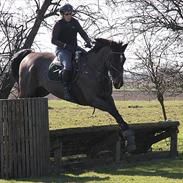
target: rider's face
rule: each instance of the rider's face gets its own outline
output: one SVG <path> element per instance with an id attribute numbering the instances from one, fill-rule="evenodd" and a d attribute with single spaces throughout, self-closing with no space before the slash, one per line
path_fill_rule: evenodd
<path id="1" fill-rule="evenodd" d="M 67 22 L 71 21 L 72 17 L 72 12 L 65 12 L 63 15 L 63 16 L 66 22 L 67 20 Z"/>

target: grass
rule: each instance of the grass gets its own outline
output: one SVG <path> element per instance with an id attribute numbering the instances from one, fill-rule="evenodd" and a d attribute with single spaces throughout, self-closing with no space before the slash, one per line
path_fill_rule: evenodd
<path id="1" fill-rule="evenodd" d="M 104 167 L 96 168 L 86 171 L 82 171 L 66 172 L 60 175 L 40 178 L 28 179 L 21 179 L 5 181 L 5 180 L 0 181 L 0 183 L 32 183 L 34 182 L 39 183 L 43 182 L 52 183 L 87 183 L 124 183 L 122 182 L 129 183 L 166 183 L 183 183 L 183 159 L 179 158 L 180 159 L 170 160 L 149 161 L 151 162 L 137 163 L 139 164 L 134 163 L 126 165 L 112 165 Z"/>
<path id="2" fill-rule="evenodd" d="M 83 171 L 77 170 L 71 172 L 60 173 L 60 175 L 53 175 L 48 177 L 38 178 L 10 180 L 0 180 L 0 183 L 17 183 L 47 182 L 52 183 L 60 182 L 58 183 L 67 182 L 76 182 L 80 183 L 84 182 L 91 183 L 122 183 L 120 182 L 130 183 L 183 183 L 183 134 L 182 136 L 183 125 L 181 124 L 179 130 L 179 151 L 181 154 L 177 159 L 173 159 L 144 162 L 133 163 L 125 165 L 121 164 L 117 165 L 107 165 L 103 167 L 98 167 L 88 170 Z M 108 114 L 104 112 L 97 110 L 94 115 L 92 115 L 93 109 L 89 107 L 85 107 L 59 100 L 50 100 L 49 105 L 50 129 L 63 128 L 91 126 L 103 125 L 108 124 L 116 124 L 115 120 Z M 129 123 L 137 123 L 152 122 L 163 121 L 162 116 L 161 109 L 157 101 L 116 101 L 116 104 L 119 111 L 123 116 L 124 119 Z M 165 104 L 167 112 L 167 115 L 170 120 L 177 120 L 181 123 L 183 122 L 183 101 L 166 101 Z M 155 146 L 155 148 L 166 147 L 166 142 L 164 141 Z"/>
<path id="3" fill-rule="evenodd" d="M 107 124 L 116 124 L 115 120 L 109 114 L 104 112 L 97 109 L 92 116 L 93 110 L 94 109 L 90 107 L 80 106 L 76 104 L 72 104 L 64 101 L 51 100 L 49 103 L 50 129 L 63 128 L 91 126 L 95 126 Z M 163 120 L 162 115 L 161 109 L 159 103 L 156 101 L 116 101 L 116 105 L 120 114 L 123 116 L 124 120 L 129 123 L 134 123 L 155 122 Z M 168 119 L 173 121 L 177 120 L 181 122 L 183 121 L 183 101 L 166 101 L 165 104 L 167 112 Z"/>

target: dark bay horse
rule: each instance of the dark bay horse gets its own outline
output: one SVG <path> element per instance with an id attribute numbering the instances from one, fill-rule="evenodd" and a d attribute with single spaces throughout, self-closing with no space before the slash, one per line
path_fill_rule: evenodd
<path id="1" fill-rule="evenodd" d="M 129 128 L 127 123 L 123 119 L 116 108 L 112 95 L 112 83 L 117 90 L 123 85 L 123 66 L 126 59 L 124 54 L 127 44 L 119 43 L 99 38 L 101 39 L 96 39 L 96 42 L 94 48 L 84 55 L 84 60 L 85 65 L 78 72 L 75 80 L 73 81 L 71 91 L 72 94 L 76 100 L 75 102 L 81 105 L 86 105 L 100 109 L 109 113 L 115 118 L 121 129 L 123 137 L 127 140 L 127 150 L 131 151 L 135 149 L 135 145 L 134 134 Z M 44 52 L 42 53 L 36 52 L 26 49 L 27 50 L 22 50 L 15 54 L 12 60 L 12 64 L 11 66 L 13 75 L 19 85 L 19 97 L 23 98 L 30 97 L 43 97 L 51 93 L 56 96 L 62 99 L 63 97 L 63 84 L 59 81 L 53 81 L 48 78 L 48 72 L 50 63 L 54 60 L 55 56 L 51 53 Z"/>

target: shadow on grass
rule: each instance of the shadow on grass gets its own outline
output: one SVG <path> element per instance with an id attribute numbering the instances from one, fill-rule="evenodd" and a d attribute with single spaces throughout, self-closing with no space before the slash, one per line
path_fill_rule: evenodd
<path id="1" fill-rule="evenodd" d="M 95 171 L 95 172 L 105 174 L 109 175 L 107 176 L 113 175 L 115 176 L 116 175 L 139 176 L 159 176 L 174 179 L 179 179 L 183 180 L 183 155 L 177 159 L 169 159 L 152 161 L 141 163 L 133 163 L 129 164 L 126 166 L 119 165 L 117 166 L 113 166 L 109 168 L 97 168 Z"/>
<path id="2" fill-rule="evenodd" d="M 150 161 L 142 163 L 138 162 L 139 163 L 132 163 L 124 165 L 107 165 L 102 167 L 98 167 L 87 169 L 77 169 L 67 172 L 62 173 L 59 175 L 53 175 L 48 177 L 28 179 L 18 179 L 15 181 L 26 181 L 49 183 L 53 182 L 54 183 L 75 182 L 82 183 L 92 181 L 90 182 L 105 181 L 110 180 L 111 176 L 143 176 L 148 177 L 153 176 L 157 176 L 174 179 L 179 179 L 183 180 L 183 155 L 182 155 L 177 159 L 166 159 L 162 160 Z M 91 172 L 90 171 L 94 172 L 96 176 L 87 174 L 87 172 Z M 102 173 L 102 178 L 101 176 Z"/>

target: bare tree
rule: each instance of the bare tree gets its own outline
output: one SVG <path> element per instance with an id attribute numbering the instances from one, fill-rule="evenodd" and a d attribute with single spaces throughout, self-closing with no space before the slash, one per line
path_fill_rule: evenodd
<path id="1" fill-rule="evenodd" d="M 18 13 L 14 12 L 10 12 L 9 9 L 12 9 L 11 4 L 8 4 L 8 7 L 5 6 L 7 2 L 8 1 L 4 1 L 4 4 L 1 5 L 0 13 L 1 15 L 0 23 L 1 39 L 0 45 L 1 49 L 1 68 L 0 91 L 0 98 L 6 98 L 8 97 L 11 90 L 14 85 L 14 81 L 10 71 L 10 62 L 12 55 L 20 49 L 23 48 L 30 48 L 32 45 L 36 35 L 37 34 L 42 22 L 43 22 L 45 14 L 49 6 L 53 5 L 57 7 L 59 5 L 51 2 L 51 0 L 47 0 L 42 3 L 38 0 L 35 0 L 36 6 L 36 13 L 33 12 L 33 15 L 30 15 L 30 17 L 24 17 L 28 19 L 23 19 L 19 12 Z M 56 9 L 53 9 L 53 13 L 54 11 Z M 33 24 L 33 26 L 30 25 Z"/>
<path id="2" fill-rule="evenodd" d="M 143 33 L 143 41 L 144 45 L 139 47 L 137 50 L 136 55 L 140 62 L 135 65 L 134 73 L 132 74 L 136 77 L 136 82 L 140 89 L 142 89 L 146 91 L 155 93 L 160 104 L 162 109 L 163 115 L 165 121 L 167 120 L 167 116 L 164 103 L 165 94 L 170 95 L 174 94 L 174 95 L 178 93 L 180 88 L 178 83 L 177 80 L 179 77 L 179 71 L 181 70 L 181 66 L 177 66 L 177 62 L 173 61 L 174 59 L 173 57 L 171 61 L 169 46 L 170 47 L 169 41 L 161 40 L 157 39 L 157 36 L 154 36 L 154 32 L 151 32 L 151 34 L 145 33 Z"/>
<path id="3" fill-rule="evenodd" d="M 135 31 L 142 32 L 156 28 L 157 30 L 160 29 L 170 30 L 174 32 L 176 35 L 181 37 L 183 28 L 183 0 L 142 0 L 107 0 L 105 1 L 111 5 L 111 3 L 115 5 L 115 7 L 122 5 L 125 6 L 128 11 L 127 15 L 122 15 L 127 18 L 126 24 L 127 23 L 132 26 Z"/>
<path id="4" fill-rule="evenodd" d="M 146 75 L 146 80 L 152 81 L 153 76 L 157 76 L 157 70 L 159 74 L 158 78 L 154 78 L 153 80 L 166 85 L 170 85 L 170 81 L 173 82 L 170 87 L 172 91 L 168 91 L 174 94 L 180 91 L 183 82 L 182 78 L 183 52 L 182 53 L 183 45 L 183 5 L 183 0 L 123 0 L 107 0 L 106 2 L 111 6 L 112 4 L 114 8 L 121 6 L 126 9 L 126 13 L 118 16 L 117 18 L 121 24 L 122 30 L 126 29 L 131 41 L 131 45 L 135 45 L 130 49 L 136 49 L 144 38 L 144 34 L 150 36 L 148 41 L 152 41 L 142 45 L 145 47 L 141 47 L 141 52 L 136 54 L 140 61 L 143 67 L 139 68 L 137 75 L 141 76 L 140 75 L 145 67 L 151 68 L 151 75 Z M 158 44 L 153 46 L 152 32 L 160 44 Z M 163 65 L 158 64 L 158 58 L 154 58 L 153 52 L 155 52 L 155 55 L 159 57 L 160 61 L 159 63 L 163 61 Z M 144 59 L 149 60 L 149 64 L 145 65 L 143 62 Z M 160 81 L 162 79 L 160 78 L 169 80 L 169 84 L 168 82 Z M 160 97 L 164 89 L 161 90 L 158 95 Z M 143 58 L 144 55 L 149 55 L 149 59 L 148 57 Z M 154 61 L 156 61 L 157 63 L 155 66 Z M 164 60 L 162 57 L 163 54 Z"/>

